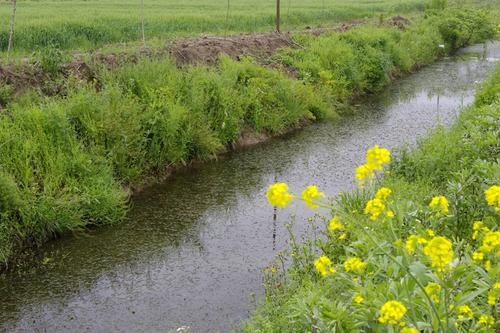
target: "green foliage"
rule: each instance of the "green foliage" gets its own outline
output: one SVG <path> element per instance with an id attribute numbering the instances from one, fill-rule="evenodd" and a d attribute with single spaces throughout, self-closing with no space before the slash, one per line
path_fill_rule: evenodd
<path id="1" fill-rule="evenodd" d="M 46 72 L 53 74 L 57 74 L 60 70 L 60 66 L 68 59 L 59 48 L 51 44 L 45 47 L 41 48 L 35 53 L 35 57 L 38 63 L 42 69 Z"/>
<path id="2" fill-rule="evenodd" d="M 305 47 L 281 51 L 277 57 L 276 67 L 295 67 L 299 74 L 299 79 L 292 78 L 275 68 L 263 67 L 250 58 L 235 61 L 223 56 L 216 66 L 190 66 L 179 69 L 171 58 L 142 58 L 137 63 L 122 65 L 111 70 L 97 69 L 97 84 L 73 83 L 67 85 L 65 96 L 41 99 L 32 94 L 17 98 L 0 113 L 0 200 L 2 207 L 0 229 L 0 262 L 4 262 L 24 245 L 38 244 L 67 230 L 120 221 L 125 214 L 128 194 L 123 188 L 141 183 L 150 176 L 164 173 L 168 166 L 185 164 L 195 159 L 207 159 L 229 147 L 246 131 L 279 134 L 313 120 L 332 118 L 354 96 L 378 91 L 391 80 L 395 73 L 432 61 L 437 55 L 438 17 L 434 17 L 402 32 L 395 28 L 370 26 L 343 33 L 332 33 L 319 36 L 302 36 L 297 39 Z M 57 73 L 62 55 L 59 49 L 52 47 L 39 51 L 40 64 L 49 72 Z M 488 140 L 480 144 L 481 149 L 493 149 Z M 457 197 L 470 193 L 457 188 Z M 410 160 L 405 168 L 415 174 Z"/>
<path id="3" fill-rule="evenodd" d="M 450 129 L 437 129 L 418 144 L 416 150 L 401 150 L 383 179 L 354 192 L 340 195 L 331 208 L 331 215 L 338 217 L 342 225 L 340 230 L 327 229 L 328 218 L 317 214 L 315 235 L 320 234 L 318 238 L 310 239 L 299 245 L 291 240 L 291 265 L 286 272 L 270 270 L 266 276 L 267 286 L 266 299 L 243 329 L 248 332 L 303 332 L 307 331 L 328 332 L 398 332 L 402 329 L 396 325 L 383 324 L 379 321 L 382 304 L 395 299 L 407 307 L 401 326 L 416 328 L 418 332 L 496 332 L 500 321 L 498 309 L 500 271 L 498 254 L 500 235 L 498 229 L 500 219 L 498 203 L 486 202 L 485 190 L 500 183 L 500 101 L 497 97 L 500 65 L 496 70 L 477 95 L 478 103 L 462 113 L 456 124 Z M 366 203 L 374 197 L 374 190 L 381 186 L 392 189 L 392 194 L 383 200 L 385 208 L 394 212 L 394 217 L 384 215 L 373 220 L 368 218 L 365 212 Z M 439 251 L 423 250 L 436 236 L 448 238 L 452 253 L 445 270 L 438 270 L 434 256 L 442 256 L 447 246 L 439 247 Z M 312 262 L 321 255 L 330 257 L 337 272 L 321 277 Z M 439 214 L 429 206 L 432 197 L 445 195 L 449 203 L 449 212 Z M 352 257 L 360 258 L 366 265 L 362 272 L 348 271 L 343 262 Z M 496 237 L 496 245 L 488 248 L 485 236 Z M 470 308 L 471 316 L 460 314 L 460 307 L 465 305 Z M 410 235 L 417 236 L 421 244 L 412 246 L 409 241 Z M 434 295 L 425 288 L 432 282 L 439 290 Z M 357 295 L 363 297 L 359 303 L 354 300 Z"/>
<path id="4" fill-rule="evenodd" d="M 326 33 L 316 37 L 308 35 L 299 35 L 294 39 L 305 48 L 292 48 L 280 50 L 274 59 L 297 70 L 302 80 L 328 88 L 332 97 L 340 104 L 355 96 L 379 91 L 396 75 L 401 72 L 406 72 L 433 61 L 442 54 L 438 44 L 448 43 L 448 52 L 473 41 L 489 39 L 494 35 L 494 26 L 482 11 L 465 9 L 452 9 L 444 11 L 429 11 L 424 18 L 417 21 L 404 31 L 386 27 L 361 26 L 344 33 Z"/>

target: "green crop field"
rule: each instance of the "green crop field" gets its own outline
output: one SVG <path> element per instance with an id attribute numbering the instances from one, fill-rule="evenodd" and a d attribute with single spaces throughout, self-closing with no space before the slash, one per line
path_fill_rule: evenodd
<path id="1" fill-rule="evenodd" d="M 15 27 L 14 52 L 18 54 L 27 54 L 39 48 L 53 46 L 63 49 L 71 49 L 86 50 L 112 44 L 138 42 L 141 38 L 141 0 L 103 0 L 99 1 L 71 0 L 47 1 L 18 0 Z M 196 35 L 203 33 L 219 34 L 258 31 L 270 31 L 274 28 L 275 0 L 185 0 L 144 0 L 145 33 L 148 44 L 160 45 L 166 39 L 176 36 Z M 281 0 L 283 29 L 302 28 L 306 26 L 330 25 L 342 21 L 379 15 L 389 15 L 393 13 L 403 14 L 423 10 L 425 0 L 366 0 L 362 1 L 346 0 Z M 11 11 L 10 1 L 1 1 L 0 6 L 0 50 L 5 51 L 7 47 L 10 15 Z"/>

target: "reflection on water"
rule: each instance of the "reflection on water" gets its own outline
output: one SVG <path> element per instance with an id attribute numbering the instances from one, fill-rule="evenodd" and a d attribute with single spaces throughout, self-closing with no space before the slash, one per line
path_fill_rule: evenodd
<path id="1" fill-rule="evenodd" d="M 377 144 L 390 148 L 413 142 L 437 124 L 449 125 L 462 107 L 471 103 L 476 83 L 482 80 L 493 65 L 492 59 L 500 58 L 500 49 L 498 44 L 489 47 L 483 60 L 462 55 L 463 59 L 447 59 L 398 82 L 381 94 L 362 103 L 359 112 L 334 124 L 329 123 L 317 124 L 303 130 L 241 152 L 230 154 L 195 169 L 180 172 L 163 184 L 158 185 L 135 197 L 128 223 L 79 234 L 50 243 L 44 248 L 45 264 L 33 263 L 32 268 L 0 276 L 0 328 L 6 331 L 33 332 L 163 332 L 183 325 L 190 326 L 193 332 L 226 332 L 236 323 L 247 316 L 252 307 L 252 295 L 262 295 L 261 270 L 274 258 L 276 251 L 286 246 L 287 238 L 284 223 L 289 217 L 290 211 L 278 211 L 273 223 L 273 209 L 266 204 L 264 194 L 268 185 L 276 181 L 286 181 L 296 192 L 310 184 L 316 184 L 325 192 L 333 194 L 353 188 L 354 167 L 362 162 L 367 147 Z M 298 204 L 292 211 L 297 217 L 296 233 L 304 230 L 303 219 L 310 212 Z M 482 55 L 482 45 L 471 49 Z"/>

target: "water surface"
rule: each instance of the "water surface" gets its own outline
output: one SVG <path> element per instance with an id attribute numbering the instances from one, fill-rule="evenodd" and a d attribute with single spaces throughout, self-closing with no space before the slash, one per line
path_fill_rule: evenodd
<path id="1" fill-rule="evenodd" d="M 279 212 L 277 224 L 272 223 L 273 210 L 266 203 L 264 194 L 268 185 L 276 181 L 286 181 L 295 192 L 310 184 L 315 184 L 330 195 L 355 187 L 353 176 L 355 167 L 362 163 L 366 149 L 376 144 L 392 149 L 407 143 L 411 144 L 438 124 L 447 126 L 455 119 L 462 108 L 473 101 L 474 90 L 492 68 L 494 60 L 500 58 L 500 45 L 469 47 L 477 56 L 464 55 L 443 60 L 391 85 L 386 91 L 363 102 L 357 113 L 338 122 L 315 124 L 301 131 L 237 153 L 233 153 L 193 169 L 178 173 L 163 184 L 153 187 L 134 197 L 128 223 L 79 234 L 49 243 L 42 250 L 42 256 L 25 268 L 0 277 L 0 331 L 16 332 L 163 332 L 183 326 L 190 326 L 192 332 L 227 332 L 248 315 L 254 304 L 253 299 L 262 295 L 262 269 L 272 261 L 277 251 L 286 247 L 287 235 L 284 225 L 291 211 L 297 215 L 296 230 L 300 231 L 306 225 L 305 218 L 312 212 L 299 205 L 292 210 Z"/>

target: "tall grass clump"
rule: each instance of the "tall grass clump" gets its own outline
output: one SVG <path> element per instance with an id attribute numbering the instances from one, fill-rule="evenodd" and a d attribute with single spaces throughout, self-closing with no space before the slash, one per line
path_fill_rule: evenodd
<path id="1" fill-rule="evenodd" d="M 500 324 L 500 165 L 500 106 L 499 65 L 477 95 L 476 104 L 463 112 L 455 124 L 449 129 L 437 129 L 419 143 L 414 151 L 399 151 L 395 159 L 387 149 L 376 146 L 367 151 L 366 164 L 356 168 L 356 177 L 362 186 L 352 193 L 341 194 L 328 201 L 316 186 L 311 186 L 295 197 L 304 201 L 313 211 L 315 232 L 303 244 L 297 244 L 292 237 L 290 253 L 291 266 L 282 272 L 276 264 L 265 270 L 266 298 L 243 328 L 247 332 L 394 332 L 407 333 L 430 332 L 497 332 Z M 285 208 L 294 198 L 285 183 L 270 185 L 267 195 L 270 205 Z M 374 177 L 382 171 L 384 178 Z M 389 163 L 388 173 L 383 171 Z"/>

